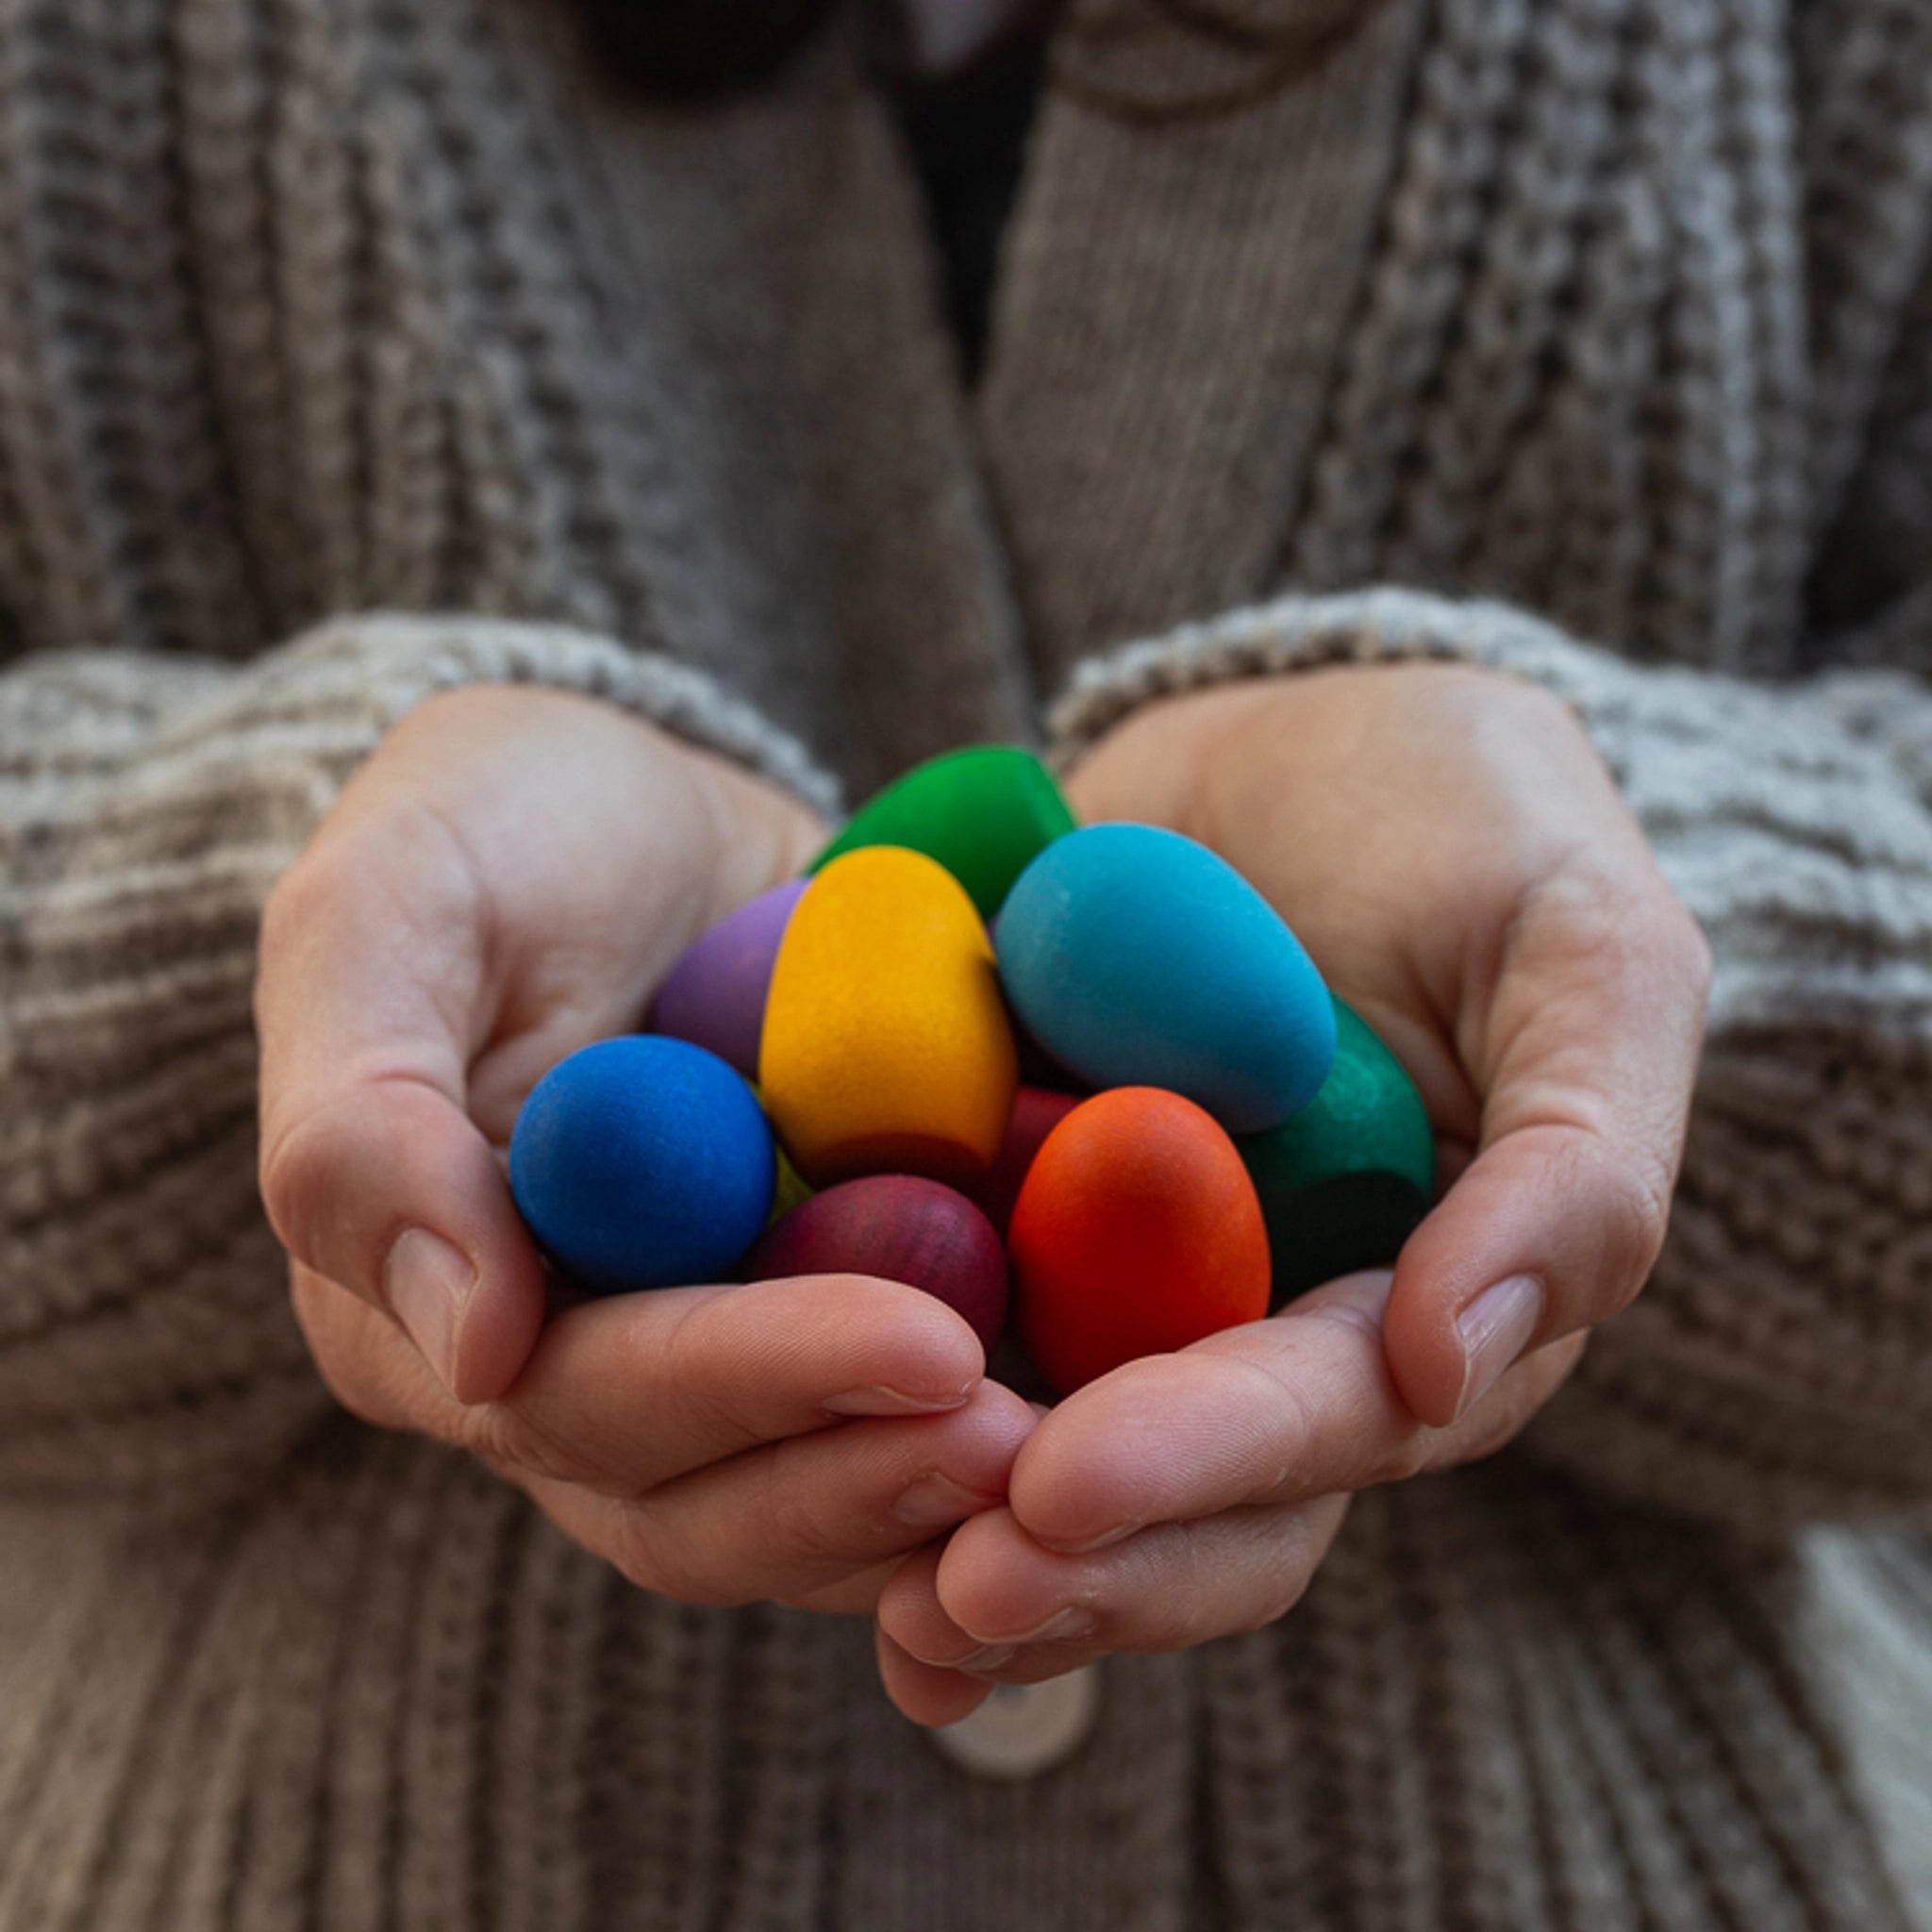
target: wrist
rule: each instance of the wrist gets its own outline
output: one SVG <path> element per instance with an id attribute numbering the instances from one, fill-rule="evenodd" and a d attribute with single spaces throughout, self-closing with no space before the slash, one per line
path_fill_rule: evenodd
<path id="1" fill-rule="evenodd" d="M 1280 798 L 1318 769 L 1342 790 L 1402 760 L 1405 741 L 1418 758 L 1440 752 L 1444 735 L 1474 744 L 1490 735 L 1582 738 L 1571 708 L 1538 684 L 1500 670 L 1453 660 L 1394 658 L 1359 662 L 1316 664 L 1241 675 L 1148 702 L 1113 726 L 1077 761 L 1068 786 L 1084 818 L 1141 818 L 1177 828 L 1220 850 L 1272 816 Z"/>
<path id="2" fill-rule="evenodd" d="M 1228 740 L 1246 721 L 1271 679 L 1248 678 L 1153 700 L 1134 711 L 1089 746 L 1065 776 L 1065 789 L 1083 823 L 1125 820 L 1159 824 L 1190 832 L 1200 820 L 1205 803 L 1203 779 L 1224 754 Z"/>

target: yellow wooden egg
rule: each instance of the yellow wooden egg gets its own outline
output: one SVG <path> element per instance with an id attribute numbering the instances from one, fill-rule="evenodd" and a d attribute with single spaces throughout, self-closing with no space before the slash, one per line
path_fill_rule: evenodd
<path id="1" fill-rule="evenodd" d="M 1000 993 L 994 955 L 973 902 L 959 883 L 937 861 L 906 848 L 874 845 L 837 857 L 815 876 L 790 920 L 773 971 L 759 1051 L 759 1083 L 772 1122 L 803 1177 L 820 1187 L 865 1173 L 904 1173 L 954 1182 L 983 1174 L 1002 1146 L 1017 1078 L 1015 1043 Z"/>

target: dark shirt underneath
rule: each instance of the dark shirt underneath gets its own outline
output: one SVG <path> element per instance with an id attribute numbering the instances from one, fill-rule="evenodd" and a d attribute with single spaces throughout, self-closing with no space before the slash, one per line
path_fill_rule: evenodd
<path id="1" fill-rule="evenodd" d="M 1008 41 L 971 70 L 942 81 L 901 88 L 897 100 L 900 124 L 924 194 L 943 270 L 946 308 L 969 386 L 976 382 L 984 363 L 1001 238 L 1015 201 L 1044 67 L 1044 37 L 1030 31 Z"/>

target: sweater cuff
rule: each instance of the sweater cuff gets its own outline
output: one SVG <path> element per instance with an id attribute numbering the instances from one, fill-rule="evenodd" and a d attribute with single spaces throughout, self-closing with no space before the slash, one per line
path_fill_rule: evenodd
<path id="1" fill-rule="evenodd" d="M 1457 661 L 1505 670 L 1546 685 L 1575 703 L 1593 682 L 1575 666 L 1580 648 L 1555 627 L 1505 604 L 1453 600 L 1400 589 L 1377 588 L 1356 592 L 1316 596 L 1291 595 L 1195 623 L 1091 657 L 1078 666 L 1048 716 L 1054 757 L 1062 767 L 1073 765 L 1108 733 L 1148 703 L 1225 683 L 1333 666 L 1419 660 Z"/>
<path id="2" fill-rule="evenodd" d="M 368 753 L 408 710 L 438 691 L 481 683 L 528 684 L 602 698 L 695 745 L 738 762 L 829 819 L 843 808 L 839 782 L 812 761 L 803 745 L 698 671 L 654 654 L 636 652 L 611 639 L 566 626 L 461 616 L 419 616 L 379 612 L 328 620 L 263 660 L 247 707 L 250 722 L 282 712 L 313 729 L 323 718 L 341 720 L 345 741 Z M 182 720 L 181 729 L 195 733 L 199 713 Z"/>

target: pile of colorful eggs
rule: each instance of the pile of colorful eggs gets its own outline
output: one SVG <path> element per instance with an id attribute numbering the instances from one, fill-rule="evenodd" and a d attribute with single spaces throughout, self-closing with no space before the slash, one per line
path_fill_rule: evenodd
<path id="1" fill-rule="evenodd" d="M 988 746 L 944 756 L 909 773 L 855 816 L 806 875 L 758 898 L 696 941 L 658 989 L 648 1033 L 604 1041 L 560 1061 L 529 1095 L 510 1142 L 510 1181 L 521 1213 L 553 1265 L 591 1292 L 838 1272 L 885 1276 L 928 1290 L 958 1308 L 991 1348 L 1007 1325 L 1010 1286 L 1020 1343 L 1049 1384 L 1064 1394 L 1124 1361 L 1255 1319 L 1332 1275 L 1391 1261 L 1429 1204 L 1434 1145 L 1424 1107 L 1401 1067 L 1356 1013 L 1330 995 L 1307 954 L 1274 908 L 1221 858 L 1174 831 L 1126 823 L 1079 827 L 1045 767 L 1023 750 Z"/>

